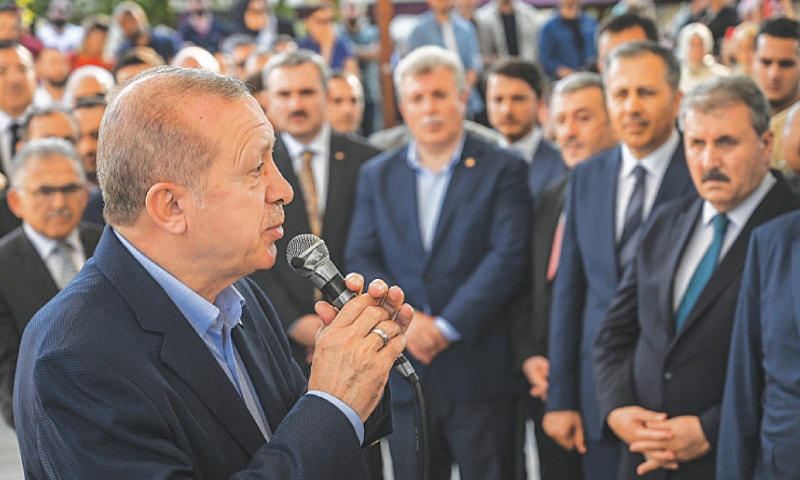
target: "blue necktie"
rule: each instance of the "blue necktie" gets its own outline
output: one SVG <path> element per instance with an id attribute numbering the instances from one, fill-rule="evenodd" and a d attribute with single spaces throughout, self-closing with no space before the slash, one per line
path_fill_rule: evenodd
<path id="1" fill-rule="evenodd" d="M 618 257 L 619 261 L 620 271 L 622 271 L 635 256 L 639 241 L 640 235 L 640 229 L 643 218 L 645 190 L 645 183 L 646 171 L 641 165 L 637 165 L 632 172 L 635 178 L 635 185 L 630 197 L 625 216 L 623 232 L 618 245 L 619 253 Z"/>
<path id="2" fill-rule="evenodd" d="M 728 217 L 724 214 L 718 214 L 713 217 L 712 221 L 714 230 L 714 237 L 709 247 L 702 258 L 692 277 L 676 314 L 676 332 L 680 330 L 689 313 L 712 275 L 717 263 L 723 243 L 728 225 Z"/>

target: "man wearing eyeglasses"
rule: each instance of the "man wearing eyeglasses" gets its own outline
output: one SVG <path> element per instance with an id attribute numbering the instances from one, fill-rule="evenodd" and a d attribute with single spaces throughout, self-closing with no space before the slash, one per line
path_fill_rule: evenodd
<path id="1" fill-rule="evenodd" d="M 2 270 L 0 277 L 0 410 L 9 425 L 14 426 L 12 409 L 13 387 L 19 345 L 24 328 L 33 315 L 72 279 L 92 253 L 100 237 L 100 229 L 89 224 L 81 225 L 82 214 L 87 204 L 88 190 L 80 156 L 69 142 L 55 137 L 29 141 L 13 158 L 10 171 L 11 186 L 8 192 L 8 204 L 14 214 L 22 220 L 22 226 L 14 230 L 0 240 L 0 263 Z"/>

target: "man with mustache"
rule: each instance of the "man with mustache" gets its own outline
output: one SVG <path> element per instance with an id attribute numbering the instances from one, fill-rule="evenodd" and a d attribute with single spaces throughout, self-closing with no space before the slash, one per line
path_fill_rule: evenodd
<path id="1" fill-rule="evenodd" d="M 686 158 L 693 181 L 700 198 L 687 198 L 668 204 L 652 216 L 642 234 L 641 249 L 634 263 L 626 270 L 595 341 L 595 370 L 600 414 L 612 432 L 628 446 L 620 464 L 620 479 L 661 478 L 702 480 L 715 478 L 715 466 L 721 408 L 732 328 L 750 233 L 760 224 L 797 207 L 790 188 L 779 172 L 769 170 L 772 134 L 769 128 L 770 108 L 766 98 L 753 80 L 747 77 L 723 77 L 703 84 L 684 95 L 679 118 L 685 139 Z"/>
<path id="2" fill-rule="evenodd" d="M 14 394 L 14 414 L 23 465 L 28 478 L 226 478 L 366 480 L 362 448 L 391 430 L 385 386 L 391 367 L 405 346 L 404 333 L 413 315 L 401 289 L 376 281 L 339 311 L 323 301 L 315 305 L 325 327 L 318 333 L 313 374 L 307 380 L 294 361 L 270 299 L 246 276 L 260 268 L 270 268 L 279 260 L 275 242 L 283 236 L 284 206 L 293 199 L 292 190 L 272 160 L 274 133 L 259 104 L 240 81 L 199 69 L 160 67 L 139 75 L 114 95 L 104 115 L 98 147 L 98 176 L 105 199 L 106 227 L 91 260 L 54 300 L 36 314 L 23 333 Z M 365 289 L 362 276 L 353 274 L 344 281 L 351 292 Z M 54 196 L 59 200 L 67 191 L 59 182 Z"/>
<path id="3" fill-rule="evenodd" d="M 565 200 L 570 173 L 567 169 L 545 189 L 536 205 L 532 230 L 531 249 L 531 282 L 529 311 L 516 321 L 512 344 L 515 352 L 515 365 L 519 365 L 530 385 L 530 389 L 525 396 L 526 416 L 533 419 L 541 474 L 544 479 L 579 480 L 582 476 L 580 458 L 576 452 L 567 452 L 544 433 L 541 425 L 547 393 L 549 367 L 547 342 L 550 325 L 550 311 L 553 281 L 558 269 L 558 261 L 565 220 Z M 617 141 L 607 113 L 602 80 L 598 74 L 586 72 L 575 72 L 556 83 L 550 99 L 550 116 L 555 137 L 565 164 L 570 169 L 595 154 L 616 145 Z"/>
<path id="4" fill-rule="evenodd" d="M 590 480 L 615 478 L 620 449 L 619 442 L 604 435 L 604 420 L 599 413 L 593 376 L 592 349 L 598 327 L 609 306 L 621 274 L 634 257 L 638 246 L 640 227 L 656 206 L 694 191 L 684 157 L 682 141 L 675 126 L 680 98 L 678 88 L 680 66 L 670 51 L 652 42 L 636 41 L 619 45 L 607 56 L 603 76 L 607 106 L 613 130 L 622 143 L 616 148 L 599 153 L 573 168 L 561 251 L 553 290 L 552 309 L 548 346 L 549 373 L 548 398 L 543 424 L 545 431 L 565 448 L 583 453 L 584 477 Z"/>
<path id="5" fill-rule="evenodd" d="M 100 236 L 100 228 L 90 224 L 81 224 L 82 215 L 87 203 L 88 193 L 85 176 L 79 156 L 66 140 L 49 138 L 30 141 L 14 158 L 8 202 L 13 213 L 22 220 L 22 225 L 9 233 L 0 240 L 0 263 L 3 273 L 0 277 L 0 409 L 8 425 L 14 426 L 12 399 L 17 357 L 23 330 L 35 313 L 63 288 L 92 254 Z"/>
<path id="6" fill-rule="evenodd" d="M 782 17 L 765 20 L 761 25 L 755 41 L 755 53 L 753 59 L 753 77 L 766 96 L 771 106 L 771 121 L 770 125 L 774 138 L 774 147 L 772 153 L 772 164 L 786 172 L 790 171 L 783 158 L 783 129 L 789 109 L 794 104 L 800 99 L 800 23 L 796 20 Z"/>
<path id="7" fill-rule="evenodd" d="M 357 174 L 362 164 L 380 152 L 360 139 L 346 136 L 333 130 L 325 118 L 328 83 L 330 72 L 322 57 L 308 49 L 277 54 L 265 66 L 263 73 L 264 84 L 268 99 L 267 115 L 278 131 L 273 156 L 276 164 L 294 191 L 295 201 L 286 207 L 287 219 L 284 225 L 284 238 L 276 242 L 280 258 L 284 257 L 288 240 L 301 233 L 312 233 L 325 239 L 333 262 L 341 268 L 345 241 L 353 209 Z M 294 273 L 287 262 L 280 261 L 271 270 L 259 270 L 250 276 L 263 288 L 273 293 L 272 298 L 290 339 L 295 359 L 307 375 L 320 320 L 313 307 L 320 294 L 308 281 Z"/>
<path id="8" fill-rule="evenodd" d="M 542 97 L 545 82 L 539 69 L 533 62 L 513 58 L 499 61 L 489 72 L 486 82 L 486 102 L 490 125 L 504 136 L 500 144 L 521 156 L 529 164 L 529 177 L 528 181 L 531 198 L 534 202 L 551 181 L 562 174 L 566 169 L 559 153 L 543 136 L 543 131 L 539 124 L 539 116 L 546 110 L 545 101 Z"/>
<path id="9" fill-rule="evenodd" d="M 529 199 L 525 161 L 498 146 L 480 140 L 462 128 L 469 92 L 464 70 L 456 54 L 439 47 L 425 46 L 411 52 L 395 68 L 394 79 L 400 107 L 413 140 L 368 162 L 359 175 L 354 214 L 346 248 L 346 268 L 362 270 L 367 278 L 389 277 L 406 289 L 408 302 L 415 307 L 414 327 L 407 331 L 407 355 L 418 373 L 426 402 L 432 479 L 448 478 L 453 462 L 458 465 L 462 478 L 506 480 L 513 477 L 515 378 L 509 347 L 510 304 L 523 286 L 528 255 Z M 395 433 L 389 439 L 396 480 L 418 479 L 414 411 L 410 389 L 395 375 L 391 376 Z"/>

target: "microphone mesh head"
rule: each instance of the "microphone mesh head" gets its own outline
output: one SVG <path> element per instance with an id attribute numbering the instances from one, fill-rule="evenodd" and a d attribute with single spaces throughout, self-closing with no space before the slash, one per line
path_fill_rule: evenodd
<path id="1" fill-rule="evenodd" d="M 291 239 L 287 245 L 286 256 L 287 261 L 295 272 L 300 273 L 297 268 L 302 267 L 302 263 L 297 264 L 297 259 L 302 262 L 313 253 L 316 258 L 326 258 L 330 256 L 327 246 L 321 238 L 312 234 L 308 233 L 298 235 Z M 309 252 L 306 251 L 314 245 L 314 249 Z"/>

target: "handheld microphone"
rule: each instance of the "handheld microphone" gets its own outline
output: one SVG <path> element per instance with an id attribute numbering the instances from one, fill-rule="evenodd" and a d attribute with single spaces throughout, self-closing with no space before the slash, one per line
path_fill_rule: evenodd
<path id="1" fill-rule="evenodd" d="M 286 257 L 287 261 L 295 273 L 307 279 L 323 293 L 324 297 L 340 310 L 349 300 L 356 297 L 356 293 L 347 289 L 344 278 L 330 258 L 330 254 L 326 244 L 320 237 L 312 234 L 300 234 L 291 239 L 287 246 Z M 411 383 L 418 383 L 418 378 L 412 366 L 405 356 L 401 354 L 394 363 L 393 370 Z"/>

